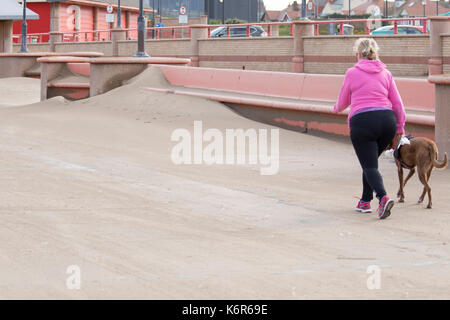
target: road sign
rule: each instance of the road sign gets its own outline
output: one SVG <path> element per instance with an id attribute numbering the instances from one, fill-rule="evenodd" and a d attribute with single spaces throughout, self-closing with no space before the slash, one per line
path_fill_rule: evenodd
<path id="1" fill-rule="evenodd" d="M 183 5 L 184 6 L 180 6 L 179 10 L 179 14 L 182 15 L 186 15 L 187 13 L 187 7 Z"/>
<path id="2" fill-rule="evenodd" d="M 107 13 L 111 14 L 112 12 L 113 14 L 113 9 L 112 5 L 108 5 L 107 8 Z"/>
<path id="3" fill-rule="evenodd" d="M 106 22 L 109 23 L 113 23 L 115 20 L 115 15 L 113 14 L 106 14 Z"/>
<path id="4" fill-rule="evenodd" d="M 179 15 L 179 24 L 187 24 L 188 22 L 188 16 L 186 15 Z"/>

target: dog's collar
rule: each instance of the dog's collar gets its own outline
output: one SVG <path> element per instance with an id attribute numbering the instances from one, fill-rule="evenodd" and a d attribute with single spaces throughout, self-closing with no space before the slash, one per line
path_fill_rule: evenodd
<path id="1" fill-rule="evenodd" d="M 405 144 L 409 144 L 409 140 L 410 140 L 415 137 L 411 136 L 413 135 L 409 135 L 407 136 L 402 138 L 398 143 L 397 147 L 394 152 L 394 156 L 399 162 L 401 166 L 407 169 L 411 169 L 410 170 L 414 168 L 414 166 L 411 166 L 405 163 L 401 158 L 400 150 L 403 145 Z M 407 139 L 408 141 L 407 143 L 402 139 Z"/>

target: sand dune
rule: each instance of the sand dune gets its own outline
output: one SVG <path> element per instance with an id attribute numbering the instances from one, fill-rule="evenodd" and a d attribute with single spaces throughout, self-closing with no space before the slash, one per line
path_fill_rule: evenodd
<path id="1" fill-rule="evenodd" d="M 406 203 L 396 205 L 391 217 L 384 221 L 377 220 L 375 214 L 364 215 L 353 211 L 360 193 L 361 173 L 351 146 L 345 138 L 322 137 L 280 130 L 280 170 L 278 175 L 261 176 L 258 165 L 174 165 L 169 156 L 175 143 L 170 140 L 173 131 L 180 128 L 193 130 L 194 120 L 202 121 L 204 128 L 230 129 L 241 128 L 268 129 L 272 127 L 243 118 L 218 103 L 198 98 L 151 92 L 140 89 L 144 85 L 167 87 L 167 83 L 156 69 L 149 69 L 126 85 L 103 95 L 76 102 L 68 102 L 59 97 L 43 102 L 0 110 L 0 299 L 23 298 L 103 299 L 122 298 L 167 299 L 218 299 L 401 298 L 450 298 L 448 270 L 449 266 L 450 218 L 449 171 L 434 171 L 431 182 L 434 198 L 434 210 L 415 203 L 422 189 L 416 176 L 406 188 Z M 380 164 L 388 190 L 393 196 L 397 187 L 396 167 L 390 158 L 382 158 Z M 71 265 L 79 266 L 81 271 L 81 289 L 68 290 L 66 269 Z M 372 291 L 367 288 L 367 267 L 377 265 L 381 271 L 381 289 Z M 8 105 L 12 98 L 5 89 L 0 98 L 0 105 Z"/>
<path id="2" fill-rule="evenodd" d="M 40 80 L 31 78 L 22 78 L 19 77 L 15 78 L 4 78 L 0 79 L 0 108 L 5 107 L 19 106 L 29 104 L 35 103 L 40 101 Z"/>

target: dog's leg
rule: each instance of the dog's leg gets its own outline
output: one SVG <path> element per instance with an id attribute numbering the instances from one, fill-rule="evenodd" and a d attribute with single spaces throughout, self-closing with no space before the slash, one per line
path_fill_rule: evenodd
<path id="1" fill-rule="evenodd" d="M 417 169 L 414 168 L 410 169 L 410 170 L 404 182 L 403 186 L 406 186 L 406 184 L 411 177 L 413 176 L 416 171 L 416 170 Z"/>
<path id="2" fill-rule="evenodd" d="M 428 196 L 429 200 L 427 208 L 431 208 L 431 189 L 429 185 L 428 184 L 428 172 L 424 172 L 424 170 L 420 169 L 418 171 L 419 179 L 424 186 L 424 188 L 423 192 L 418 201 L 418 203 L 422 203 L 424 199 L 426 193 L 428 193 Z"/>
<path id="3" fill-rule="evenodd" d="M 433 170 L 433 166 L 431 166 L 427 173 L 427 183 L 429 188 L 428 192 L 429 202 L 427 208 L 431 209 L 432 207 L 432 202 L 431 185 L 430 187 L 429 182 L 431 175 L 431 174 Z"/>
<path id="4" fill-rule="evenodd" d="M 399 202 L 404 202 L 403 182 L 403 169 L 400 164 L 396 161 L 398 171 L 399 185 L 399 189 L 397 195 L 400 199 L 399 198 Z"/>
<path id="5" fill-rule="evenodd" d="M 416 170 L 415 168 L 411 168 L 406 178 L 402 184 L 401 185 L 401 192 L 399 202 L 404 202 L 404 188 L 409 179 L 413 176 Z M 402 172 L 403 174 L 403 171 Z"/>

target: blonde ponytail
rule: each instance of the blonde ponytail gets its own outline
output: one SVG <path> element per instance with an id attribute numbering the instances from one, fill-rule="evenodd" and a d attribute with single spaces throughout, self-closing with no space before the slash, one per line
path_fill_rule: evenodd
<path id="1" fill-rule="evenodd" d="M 375 40 L 370 38 L 360 38 L 355 42 L 354 49 L 355 53 L 360 53 L 361 55 L 364 59 L 373 60 L 377 60 L 379 59 L 378 54 L 379 48 Z"/>

